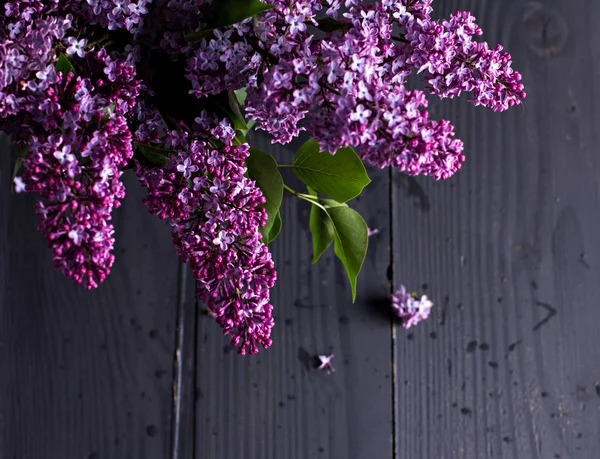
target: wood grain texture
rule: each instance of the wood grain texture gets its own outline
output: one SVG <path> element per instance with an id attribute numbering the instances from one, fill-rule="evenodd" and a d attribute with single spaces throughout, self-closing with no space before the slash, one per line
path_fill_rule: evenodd
<path id="1" fill-rule="evenodd" d="M 456 9 L 471 10 L 484 30 L 483 38 L 494 44 L 501 42 L 513 54 L 515 65 L 523 73 L 528 96 L 523 107 L 499 114 L 469 105 L 466 100 L 435 103 L 433 116 L 452 120 L 466 145 L 467 161 L 462 171 L 446 183 L 395 176 L 393 201 L 395 281 L 405 283 L 411 289 L 428 283 L 428 293 L 438 305 L 430 321 L 410 331 L 396 330 L 397 397 L 396 416 L 397 458 L 448 459 L 498 458 L 507 459 L 596 458 L 600 449 L 600 351 L 596 321 L 598 313 L 600 254 L 600 156 L 598 152 L 598 96 L 600 37 L 597 26 L 600 15 L 600 4 L 594 1 L 440 0 L 435 3 L 436 13 L 445 15 Z"/>
<path id="2" fill-rule="evenodd" d="M 316 266 L 311 266 L 312 246 L 308 227 L 309 205 L 287 195 L 282 206 L 283 231 L 272 247 L 278 273 L 278 282 L 272 293 L 276 322 L 272 347 L 256 356 L 240 357 L 231 348 L 212 318 L 201 313 L 198 328 L 196 450 L 196 459 L 307 459 L 313 457 L 337 459 L 391 458 L 392 411 L 391 406 L 391 332 L 389 316 L 382 300 L 387 296 L 389 289 L 386 274 L 390 258 L 389 233 L 387 226 L 381 227 L 381 233 L 371 238 L 369 254 L 359 278 L 357 302 L 352 305 L 350 288 L 342 266 L 334 258 L 331 247 Z M 377 171 L 364 196 L 354 204 L 370 224 L 385 225 L 389 220 L 389 188 L 387 172 Z M 272 146 L 260 136 L 254 144 L 263 150 L 275 151 L 279 162 L 290 163 L 297 144 L 287 147 Z M 333 352 L 336 372 L 327 374 L 314 368 L 316 355 Z M 284 180 L 294 183 L 291 173 Z"/>
<path id="3" fill-rule="evenodd" d="M 173 361 L 175 344 L 174 325 L 177 290 L 178 260 L 171 247 L 169 229 L 149 214 L 139 201 L 143 193 L 131 179 L 127 181 L 129 193 L 123 207 L 116 211 L 117 257 L 111 276 L 97 291 L 87 292 L 55 271 L 43 237 L 37 231 L 32 197 L 9 194 L 13 162 L 7 138 L 2 136 L 0 150 L 0 411 L 0 457 L 8 459 L 160 459 L 169 457 L 171 434 Z"/>

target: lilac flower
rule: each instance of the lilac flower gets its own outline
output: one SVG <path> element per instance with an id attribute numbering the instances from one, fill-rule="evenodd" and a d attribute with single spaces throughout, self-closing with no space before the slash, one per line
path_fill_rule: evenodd
<path id="1" fill-rule="evenodd" d="M 117 62 L 115 61 L 108 61 L 107 64 L 103 70 L 103 73 L 106 74 L 109 81 L 113 82 L 117 79 L 120 74 L 121 69 L 119 67 Z"/>
<path id="2" fill-rule="evenodd" d="M 192 163 L 190 158 L 185 158 L 185 159 L 182 163 L 177 165 L 177 171 L 183 173 L 183 177 L 187 179 L 189 179 L 190 178 L 192 173 L 198 171 L 198 166 Z"/>
<path id="3" fill-rule="evenodd" d="M 407 329 L 423 320 L 428 319 L 433 304 L 424 294 L 420 299 L 414 298 L 411 294 L 407 292 L 405 286 L 401 285 L 397 291 L 391 296 L 392 309 L 397 316 L 403 320 L 402 324 Z"/>
<path id="4" fill-rule="evenodd" d="M 213 185 L 209 188 L 209 191 L 216 194 L 221 198 L 225 197 L 229 184 L 220 180 L 216 177 L 213 181 Z"/>
<path id="5" fill-rule="evenodd" d="M 320 362 L 318 369 L 322 369 L 333 372 L 335 369 L 331 363 L 332 359 L 336 356 L 333 354 L 329 354 L 331 355 L 318 355 L 318 358 Z"/>
<path id="6" fill-rule="evenodd" d="M 379 229 L 377 228 L 373 228 L 375 229 L 368 228 L 368 237 L 370 237 L 379 233 Z"/>
<path id="7" fill-rule="evenodd" d="M 297 33 L 306 31 L 305 17 L 302 15 L 287 15 L 285 18 L 286 23 L 289 25 L 289 32 L 292 37 L 296 35 Z"/>
<path id="8" fill-rule="evenodd" d="M 407 21 L 405 35 L 410 44 L 404 46 L 404 51 L 408 56 L 408 61 L 422 70 L 426 70 L 432 74 L 425 79 L 431 84 L 430 91 L 442 97 L 454 97 L 465 91 L 472 92 L 474 97 L 471 101 L 476 105 L 485 105 L 496 111 L 502 111 L 519 103 L 525 96 L 520 74 L 511 68 L 511 56 L 502 51 L 502 45 L 490 50 L 487 44 L 474 42 L 472 36 L 482 34 L 481 30 L 475 23 L 475 18 L 467 12 L 456 12 L 449 19 L 441 23 L 433 22 Z"/>
<path id="9" fill-rule="evenodd" d="M 217 237 L 213 239 L 213 244 L 214 244 L 220 247 L 223 251 L 227 250 L 229 244 L 231 244 L 234 240 L 233 236 L 228 235 L 226 231 L 219 231 Z"/>
<path id="10" fill-rule="evenodd" d="M 64 145 L 62 148 L 54 152 L 53 156 L 58 160 L 61 166 L 64 166 L 75 160 L 75 156 L 71 154 L 71 145 Z"/>
<path id="11" fill-rule="evenodd" d="M 76 225 L 73 229 L 68 232 L 68 237 L 73 241 L 75 245 L 79 246 L 83 243 L 82 242 L 86 237 L 86 236 L 83 225 Z"/>
<path id="12" fill-rule="evenodd" d="M 74 37 L 68 37 L 66 41 L 69 46 L 66 50 L 67 55 L 71 56 L 76 54 L 78 57 L 83 58 L 85 55 L 85 47 L 87 44 L 87 39 L 78 40 Z"/>
<path id="13" fill-rule="evenodd" d="M 367 109 L 361 104 L 357 105 L 355 110 L 350 116 L 350 120 L 354 121 L 358 121 L 361 124 L 367 124 L 368 119 L 371 114 L 371 111 Z"/>
<path id="14" fill-rule="evenodd" d="M 36 77 L 41 80 L 44 81 L 48 80 L 50 76 L 51 76 L 54 69 L 50 66 L 49 66 L 44 69 L 37 72 L 36 73 Z"/>
<path id="15" fill-rule="evenodd" d="M 16 193 L 20 193 L 26 191 L 26 186 L 22 179 L 23 178 L 16 176 L 13 181 L 14 185 L 14 190 Z"/>

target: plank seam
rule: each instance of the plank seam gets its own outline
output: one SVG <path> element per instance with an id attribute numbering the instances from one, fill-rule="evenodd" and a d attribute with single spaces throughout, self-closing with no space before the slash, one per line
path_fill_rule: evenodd
<path id="1" fill-rule="evenodd" d="M 182 263 L 179 264 L 178 285 L 176 316 L 175 351 L 173 359 L 173 403 L 172 412 L 171 443 L 172 447 L 171 456 L 172 459 L 179 459 L 181 423 L 181 415 L 183 384 L 183 360 L 182 353 L 185 342 L 185 313 L 186 295 L 187 273 L 186 265 Z"/>
<path id="2" fill-rule="evenodd" d="M 391 350 L 391 370 L 392 374 L 391 381 L 392 385 L 391 389 L 392 415 L 392 458 L 397 459 L 397 440 L 396 436 L 397 424 L 397 377 L 396 354 L 396 330 L 394 320 L 390 318 Z M 389 201 L 390 205 L 389 220 L 388 224 L 390 229 L 389 233 L 390 263 L 388 270 L 388 284 L 389 286 L 388 293 L 393 295 L 394 287 L 395 272 L 394 257 L 394 240 L 393 236 L 394 232 L 394 209 L 393 200 L 394 194 L 393 185 L 393 171 L 391 167 L 388 168 Z"/>

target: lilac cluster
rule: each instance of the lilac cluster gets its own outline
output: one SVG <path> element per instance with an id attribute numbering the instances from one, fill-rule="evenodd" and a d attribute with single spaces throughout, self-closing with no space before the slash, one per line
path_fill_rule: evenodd
<path id="1" fill-rule="evenodd" d="M 319 142 L 322 149 L 332 152 L 347 145 L 357 147 L 364 160 L 379 167 L 394 166 L 413 175 L 425 174 L 440 179 L 448 178 L 460 167 L 464 159 L 462 142 L 454 137 L 454 130 L 450 122 L 429 120 L 426 99 L 422 91 L 410 91 L 405 88 L 406 78 L 414 71 L 427 71 L 430 91 L 442 97 L 451 97 L 465 90 L 473 93 L 473 102 L 501 111 L 525 98 L 519 74 L 510 68 L 510 55 L 500 52 L 500 47 L 490 50 L 487 44 L 474 42 L 471 36 L 481 34 L 470 13 L 456 13 L 447 21 L 438 22 L 431 19 L 431 0 L 382 0 L 372 3 L 358 1 L 268 0 L 276 7 L 258 16 L 255 27 L 249 22 L 216 32 L 198 44 L 194 54 L 188 61 L 188 77 L 192 83 L 194 93 L 199 97 L 241 87 L 247 87 L 246 114 L 277 141 L 285 144 L 304 130 Z M 323 10 L 328 18 L 319 22 L 316 15 Z M 341 14 L 342 2 L 348 9 Z M 394 26 L 402 32 L 394 35 Z"/>
<path id="2" fill-rule="evenodd" d="M 36 117 L 36 122 L 46 126 L 56 107 L 46 93 L 53 93 L 52 86 L 57 84 L 60 78 L 53 64 L 56 59 L 55 45 L 63 40 L 72 26 L 72 17 L 41 17 L 39 13 L 40 6 L 33 4 L 29 8 L 18 2 L 10 2 L 5 5 L 6 13 L 0 39 L 0 115 L 2 119 L 11 116 L 26 113 Z"/>
<path id="3" fill-rule="evenodd" d="M 402 319 L 402 325 L 407 329 L 428 318 L 432 307 L 433 307 L 433 303 L 424 295 L 419 299 L 407 292 L 405 286 L 401 285 L 400 287 L 391 297 L 392 310 L 396 316 Z"/>
<path id="4" fill-rule="evenodd" d="M 248 144 L 233 146 L 234 132 L 226 120 L 219 122 L 203 113 L 192 130 L 182 129 L 174 131 L 163 126 L 160 148 L 173 150 L 165 168 L 157 168 L 137 163 L 137 173 L 141 182 L 149 191 L 144 201 L 150 211 L 162 219 L 168 219 L 173 229 L 173 239 L 178 253 L 183 261 L 190 264 L 197 282 L 197 293 L 223 328 L 223 333 L 231 336 L 232 345 L 237 346 L 240 354 L 257 353 L 260 346 L 266 348 L 271 345 L 271 330 L 274 324 L 268 290 L 275 284 L 276 274 L 271 256 L 258 231 L 266 222 L 266 211 L 261 207 L 265 200 L 253 181 L 246 177 L 245 160 L 249 153 Z M 158 118 L 149 112 L 147 120 L 139 129 L 139 140 L 148 140 L 150 132 L 157 132 Z"/>
<path id="5" fill-rule="evenodd" d="M 135 69 L 122 58 L 109 56 L 105 50 L 86 47 L 86 41 L 72 36 L 74 16 L 61 16 L 56 2 L 31 2 L 8 2 L 5 7 L 4 31 L 9 31 L 0 41 L 0 128 L 14 135 L 25 151 L 23 175 L 15 179 L 15 190 L 39 194 L 41 198 L 36 207 L 40 219 L 39 228 L 45 235 L 52 250 L 55 263 L 67 276 L 89 288 L 94 288 L 105 279 L 114 261 L 111 251 L 114 245 L 113 227 L 110 223 L 112 210 L 119 205 L 125 191 L 120 179 L 121 169 L 132 156 L 132 136 L 127 123 L 127 116 L 135 104 L 140 84 L 135 78 Z"/>
<path id="6" fill-rule="evenodd" d="M 431 92 L 443 98 L 457 96 L 464 92 L 469 92 L 473 94 L 472 102 L 476 105 L 484 105 L 496 111 L 501 111 L 518 104 L 525 96 L 520 74 L 511 68 L 511 55 L 502 51 L 503 47 L 499 44 L 491 50 L 487 43 L 474 42 L 472 37 L 483 33 L 469 12 L 456 12 L 448 20 L 441 23 L 403 18 L 399 23 L 405 30 L 404 56 L 406 63 L 415 66 L 421 71 L 426 70 L 430 75 L 425 78 L 431 86 Z"/>

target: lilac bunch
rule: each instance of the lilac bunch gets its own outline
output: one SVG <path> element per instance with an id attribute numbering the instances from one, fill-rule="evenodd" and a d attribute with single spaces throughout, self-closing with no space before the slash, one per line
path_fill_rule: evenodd
<path id="1" fill-rule="evenodd" d="M 405 286 L 401 285 L 397 291 L 390 297 L 393 313 L 401 319 L 403 327 L 407 329 L 428 318 L 432 307 L 433 307 L 433 303 L 424 295 L 419 299 L 407 292 Z"/>
<path id="2" fill-rule="evenodd" d="M 496 111 L 501 111 L 518 104 L 525 96 L 520 74 L 511 68 L 511 55 L 502 51 L 503 47 L 499 44 L 491 50 L 487 43 L 473 42 L 473 36 L 482 34 L 482 30 L 477 25 L 473 16 L 467 12 L 456 12 L 448 20 L 441 23 L 417 20 L 405 17 L 398 23 L 405 28 L 404 60 L 408 63 L 418 68 L 420 72 L 426 70 L 430 74 L 425 79 L 431 86 L 431 92 L 443 98 L 457 96 L 464 92 L 470 92 L 474 95 L 471 101 L 476 105 L 484 105 Z"/>
<path id="3" fill-rule="evenodd" d="M 121 179 L 121 169 L 133 155 L 131 133 L 127 124 L 127 116 L 135 104 L 139 87 L 134 68 L 122 58 L 109 56 L 105 50 L 85 49 L 86 42 L 72 36 L 74 18 L 70 15 L 60 16 L 55 4 L 45 8 L 40 2 L 10 2 L 5 5 L 6 11 L 5 26 L 9 32 L 0 42 L 0 61 L 4 62 L 0 84 L 0 127 L 13 135 L 26 150 L 23 176 L 14 178 L 16 190 L 39 194 L 41 198 L 36 207 L 40 219 L 39 228 L 45 235 L 52 250 L 56 266 L 67 276 L 89 288 L 94 288 L 106 278 L 114 261 L 112 251 L 114 244 L 113 227 L 110 223 L 112 210 L 119 206 L 125 192 Z"/>
<path id="4" fill-rule="evenodd" d="M 218 122 L 204 113 L 197 120 L 191 131 L 171 131 L 164 127 L 165 134 L 159 147 L 173 150 L 166 166 L 160 169 L 137 163 L 136 170 L 141 183 L 148 188 L 148 195 L 144 201 L 150 211 L 162 219 L 168 219 L 173 229 L 173 238 L 177 252 L 185 262 L 190 264 L 197 282 L 197 293 L 223 328 L 223 333 L 232 336 L 231 344 L 238 347 L 241 354 L 258 352 L 258 346 L 269 347 L 271 343 L 270 333 L 273 326 L 272 306 L 269 302 L 269 289 L 275 284 L 276 276 L 272 259 L 258 231 L 259 227 L 264 226 L 267 216 L 261 205 L 266 201 L 253 181 L 247 178 L 244 162 L 249 152 L 248 144 L 233 146 L 234 131 L 226 120 Z M 140 130 L 142 139 L 146 140 L 147 122 Z M 151 113 L 148 118 L 153 126 L 158 120 Z M 157 132 L 152 125 L 150 131 Z"/>
<path id="5" fill-rule="evenodd" d="M 469 13 L 456 13 L 447 21 L 432 21 L 430 0 L 384 0 L 368 4 L 355 0 L 346 0 L 347 12 L 340 14 L 341 1 L 314 1 L 268 0 L 276 7 L 262 14 L 254 27 L 249 21 L 214 34 L 200 42 L 194 54 L 188 61 L 188 75 L 193 87 L 192 93 L 203 96 L 241 87 L 247 87 L 246 114 L 278 142 L 287 143 L 305 129 L 324 149 L 333 153 L 340 147 L 357 146 L 363 159 L 380 167 L 394 166 L 413 175 L 430 175 L 438 179 L 448 178 L 460 167 L 464 159 L 462 142 L 454 138 L 454 130 L 450 122 L 429 120 L 424 93 L 405 89 L 406 78 L 414 71 L 429 73 L 425 78 L 431 92 L 442 97 L 451 97 L 465 90 L 473 93 L 473 102 L 502 111 L 525 97 L 519 74 L 510 68 L 510 55 L 501 52 L 501 47 L 490 50 L 486 43 L 473 42 L 472 36 L 482 33 Z M 323 20 L 316 19 L 319 11 L 330 17 Z M 399 27 L 401 33 L 394 35 L 394 27 Z"/>

